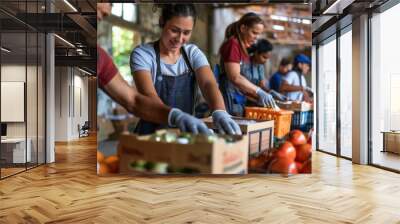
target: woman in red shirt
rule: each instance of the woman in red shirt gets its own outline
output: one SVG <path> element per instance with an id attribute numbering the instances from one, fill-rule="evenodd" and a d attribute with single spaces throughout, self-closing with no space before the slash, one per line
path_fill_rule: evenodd
<path id="1" fill-rule="evenodd" d="M 255 101 L 256 101 L 259 106 L 276 108 L 276 105 L 271 95 L 252 83 L 244 76 L 243 67 L 244 63 L 249 63 L 250 59 L 247 50 L 252 44 L 254 44 L 259 36 L 263 31 L 265 26 L 261 18 L 256 13 L 247 13 L 239 20 L 231 24 L 226 28 L 225 35 L 225 40 L 220 49 L 222 73 L 220 77 L 220 89 L 223 95 L 225 103 L 228 113 L 238 116 L 243 116 L 244 108 L 246 101 L 246 97 Z"/>

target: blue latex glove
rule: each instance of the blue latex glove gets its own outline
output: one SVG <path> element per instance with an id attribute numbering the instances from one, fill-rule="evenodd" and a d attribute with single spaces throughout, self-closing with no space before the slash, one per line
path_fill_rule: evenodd
<path id="1" fill-rule="evenodd" d="M 284 95 L 279 93 L 274 90 L 270 90 L 270 92 L 269 92 L 273 97 L 274 98 L 281 101 L 286 101 L 287 99 L 288 98 Z"/>
<path id="2" fill-rule="evenodd" d="M 278 108 L 271 94 L 264 92 L 259 86 L 256 91 L 256 92 L 258 96 L 258 101 L 257 103 L 258 105 L 263 107 Z"/>
<path id="3" fill-rule="evenodd" d="M 311 87 L 306 86 L 305 88 L 305 92 L 306 91 L 313 93 L 313 91 Z"/>
<path id="4" fill-rule="evenodd" d="M 204 122 L 199 119 L 184 112 L 177 108 L 172 108 L 168 116 L 168 124 L 173 127 L 177 127 L 183 132 L 190 132 L 196 134 L 200 133 L 208 135 L 212 133 L 205 124 Z"/>
<path id="5" fill-rule="evenodd" d="M 241 135 L 242 133 L 239 126 L 231 117 L 225 110 L 217 110 L 212 113 L 213 122 L 215 126 L 216 126 L 220 133 L 224 134 L 228 134 L 232 135 L 236 134 L 237 135 Z"/>

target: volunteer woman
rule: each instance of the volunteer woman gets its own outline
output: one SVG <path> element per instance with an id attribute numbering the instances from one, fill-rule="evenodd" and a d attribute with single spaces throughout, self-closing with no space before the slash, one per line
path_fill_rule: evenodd
<path id="1" fill-rule="evenodd" d="M 255 100 L 259 106 L 276 107 L 276 105 L 271 95 L 252 83 L 246 78 L 244 70 L 244 64 L 251 62 L 247 50 L 251 45 L 255 43 L 258 37 L 264 31 L 264 24 L 261 18 L 256 13 L 247 13 L 239 20 L 231 24 L 226 28 L 225 35 L 225 40 L 220 49 L 222 73 L 220 76 L 220 89 L 223 94 L 228 113 L 238 116 L 243 116 L 244 108 L 246 101 L 246 97 Z"/>
<path id="2" fill-rule="evenodd" d="M 161 36 L 157 41 L 140 45 L 133 50 L 130 61 L 131 69 L 135 82 L 137 88 L 140 93 L 151 97 L 156 101 L 161 101 L 165 104 L 173 108 L 168 118 L 170 126 L 177 123 L 176 120 L 179 120 L 184 113 L 194 114 L 194 110 L 196 95 L 196 85 L 199 86 L 210 108 L 213 110 L 212 115 L 214 124 L 221 132 L 231 134 L 241 134 L 239 126 L 232 120 L 230 115 L 225 110 L 224 102 L 206 57 L 196 45 L 187 43 L 190 39 L 196 20 L 196 12 L 193 4 L 163 4 L 162 11 L 159 20 L 159 24 L 161 28 Z M 152 133 L 156 130 L 164 127 L 157 124 L 143 120 L 140 120 L 135 131 L 140 134 L 147 134 Z M 193 126 L 188 122 L 186 130 L 192 131 Z"/>
<path id="3" fill-rule="evenodd" d="M 247 49 L 250 56 L 250 63 L 243 63 L 243 74 L 250 82 L 259 87 L 266 92 L 270 93 L 274 98 L 281 101 L 286 100 L 285 96 L 269 88 L 269 84 L 266 78 L 265 79 L 265 74 L 264 65 L 271 56 L 271 51 L 273 50 L 273 46 L 268 40 L 264 39 L 260 39 L 248 49 Z M 253 106 L 253 103 L 251 101 L 247 101 L 247 105 Z"/>

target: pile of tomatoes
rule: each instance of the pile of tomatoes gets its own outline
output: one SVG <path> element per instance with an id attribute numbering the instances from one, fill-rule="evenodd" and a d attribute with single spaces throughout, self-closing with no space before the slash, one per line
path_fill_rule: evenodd
<path id="1" fill-rule="evenodd" d="M 106 174 L 114 173 L 118 173 L 119 171 L 119 159 L 116 155 L 112 155 L 107 157 L 103 156 L 105 155 L 99 151 L 97 151 L 97 173 L 101 175 Z"/>
<path id="2" fill-rule="evenodd" d="M 292 130 L 289 134 L 284 142 L 276 149 L 261 153 L 256 157 L 249 159 L 249 169 L 252 170 L 259 171 L 261 170 L 268 173 L 293 174 L 302 173 L 311 173 L 311 156 L 312 152 L 311 139 L 311 134 L 307 140 L 306 136 L 301 131 L 297 130 Z"/>

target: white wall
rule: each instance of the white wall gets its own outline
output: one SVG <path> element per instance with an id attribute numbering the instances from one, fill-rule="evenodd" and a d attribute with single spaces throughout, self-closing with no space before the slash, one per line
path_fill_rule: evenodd
<path id="1" fill-rule="evenodd" d="M 56 126 L 55 141 L 70 141 L 79 137 L 78 128 L 78 124 L 83 125 L 85 121 L 88 121 L 88 78 L 83 76 L 84 74 L 75 68 L 69 67 L 56 67 L 56 76 L 55 107 L 55 121 Z"/>
<path id="2" fill-rule="evenodd" d="M 12 81 L 25 82 L 26 69 L 25 65 L 11 64 L 9 65 L 2 65 L 1 68 L 1 81 Z M 10 137 L 25 137 L 25 123 L 23 122 L 9 122 L 11 123 L 7 123 L 7 136 Z M 27 67 L 29 75 L 34 68 L 36 74 L 36 67 L 30 66 Z M 7 108 L 1 108 L 1 110 L 7 110 Z M 28 95 L 30 95 L 29 92 Z"/>

